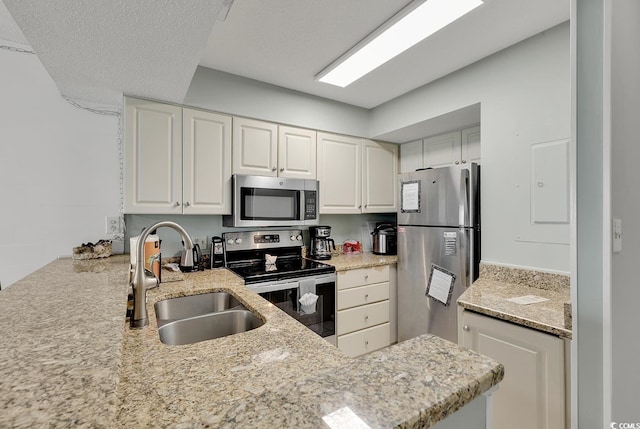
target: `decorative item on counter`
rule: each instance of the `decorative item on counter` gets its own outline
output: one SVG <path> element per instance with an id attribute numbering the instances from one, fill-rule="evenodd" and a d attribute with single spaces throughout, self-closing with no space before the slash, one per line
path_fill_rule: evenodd
<path id="1" fill-rule="evenodd" d="M 343 253 L 346 254 L 359 254 L 361 251 L 361 244 L 359 241 L 355 240 L 346 240 L 343 244 Z"/>
<path id="2" fill-rule="evenodd" d="M 311 314 L 315 312 L 316 303 L 319 297 L 319 296 L 312 293 L 305 293 L 299 300 L 301 307 L 301 311 L 306 314 Z"/>
<path id="3" fill-rule="evenodd" d="M 90 242 L 88 243 L 82 243 L 81 246 L 75 247 L 73 248 L 72 257 L 73 259 L 78 260 L 92 259 L 105 258 L 111 256 L 112 252 L 112 242 L 109 240 L 100 240 L 94 244 Z"/>

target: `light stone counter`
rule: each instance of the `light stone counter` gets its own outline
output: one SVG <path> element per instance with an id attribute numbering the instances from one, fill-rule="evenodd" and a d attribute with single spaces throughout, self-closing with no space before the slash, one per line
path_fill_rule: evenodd
<path id="1" fill-rule="evenodd" d="M 571 326 L 566 326 L 565 315 L 565 304 L 570 300 L 569 277 L 561 275 L 498 266 L 481 263 L 480 278 L 458 298 L 457 303 L 464 308 L 473 311 L 561 337 L 571 339 L 572 335 Z M 531 304 L 519 304 L 506 300 L 512 298 L 521 297 L 531 295 L 548 299 L 547 301 Z"/>
<path id="2" fill-rule="evenodd" d="M 426 427 L 440 421 L 496 385 L 503 378 L 503 367 L 494 361 L 436 337 L 423 336 L 355 360 L 351 359 L 242 285 L 241 279 L 223 269 L 188 274 L 164 275 L 161 287 L 148 292 L 149 327 L 132 331 L 124 321 L 128 286 L 128 255 L 97 261 L 57 260 L 0 293 L 0 410 L 0 427 L 60 427 L 113 428 L 161 427 L 184 428 L 217 427 L 323 427 L 322 415 L 347 405 L 372 427 Z M 152 305 L 160 299 L 215 290 L 228 290 L 267 321 L 263 326 L 246 333 L 184 346 L 167 346 L 160 343 Z"/>
<path id="3" fill-rule="evenodd" d="M 339 254 L 328 260 L 319 261 L 335 266 L 337 272 L 361 268 L 366 268 L 379 266 L 397 264 L 397 255 L 376 255 L 372 253 L 365 253 L 361 252 L 356 254 Z"/>

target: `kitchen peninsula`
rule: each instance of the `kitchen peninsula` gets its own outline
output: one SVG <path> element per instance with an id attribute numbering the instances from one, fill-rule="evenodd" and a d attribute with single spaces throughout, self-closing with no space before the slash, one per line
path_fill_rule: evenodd
<path id="1" fill-rule="evenodd" d="M 237 276 L 223 269 L 166 277 L 159 288 L 148 291 L 149 327 L 131 331 L 125 321 L 128 273 L 128 255 L 79 262 L 60 258 L 0 293 L 0 330 L 0 400 L 2 404 L 1 427 L 171 427 L 180 428 L 217 427 L 324 427 L 323 417 L 339 412 L 360 419 L 371 427 L 429 427 L 437 423 L 445 427 L 468 410 L 481 411 L 478 427 L 484 427 L 484 396 L 504 377 L 502 364 L 433 336 L 424 336 L 353 360 L 245 287 Z M 153 304 L 162 299 L 217 290 L 229 291 L 267 322 L 261 327 L 244 333 L 185 346 L 166 346 L 159 341 Z"/>

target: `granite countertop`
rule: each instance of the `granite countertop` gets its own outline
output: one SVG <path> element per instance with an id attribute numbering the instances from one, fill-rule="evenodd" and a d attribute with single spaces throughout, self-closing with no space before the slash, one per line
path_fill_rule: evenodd
<path id="1" fill-rule="evenodd" d="M 465 309 L 558 336 L 564 338 L 571 339 L 572 335 L 571 327 L 566 320 L 565 313 L 565 307 L 570 298 L 569 280 L 567 276 L 483 264 L 480 270 L 480 278 L 458 298 L 457 303 Z M 530 304 L 519 304 L 506 300 L 512 298 L 521 297 L 529 295 L 548 299 L 546 301 Z"/>
<path id="2" fill-rule="evenodd" d="M 348 254 L 342 254 L 332 255 L 332 259 L 319 261 L 335 266 L 337 272 L 361 268 L 367 268 L 386 265 L 397 264 L 397 255 L 378 255 L 366 252 L 360 252 L 362 253 Z"/>
<path id="3" fill-rule="evenodd" d="M 3 411 L 0 415 L 0 427 L 162 427 L 185 428 L 214 427 L 322 427 L 322 415 L 347 405 L 372 427 L 424 427 L 441 420 L 497 384 L 503 377 L 503 366 L 490 359 L 433 336 L 422 336 L 357 359 L 350 358 L 245 287 L 237 276 L 223 269 L 187 274 L 164 274 L 161 286 L 148 292 L 149 327 L 131 331 L 125 321 L 128 274 L 128 255 L 85 261 L 57 260 L 0 293 L 0 307 L 7 310 L 0 315 L 0 395 Z M 230 291 L 267 321 L 263 326 L 242 334 L 184 346 L 166 346 L 159 341 L 153 304 L 162 299 L 217 290 Z"/>

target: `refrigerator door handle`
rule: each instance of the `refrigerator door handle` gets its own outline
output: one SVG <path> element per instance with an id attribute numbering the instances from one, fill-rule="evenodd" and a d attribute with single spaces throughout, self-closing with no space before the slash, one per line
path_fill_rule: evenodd
<path id="1" fill-rule="evenodd" d="M 469 204 L 469 170 L 465 168 L 461 170 L 460 185 L 460 189 L 461 201 L 459 205 L 459 218 L 460 226 L 469 226 Z"/>

